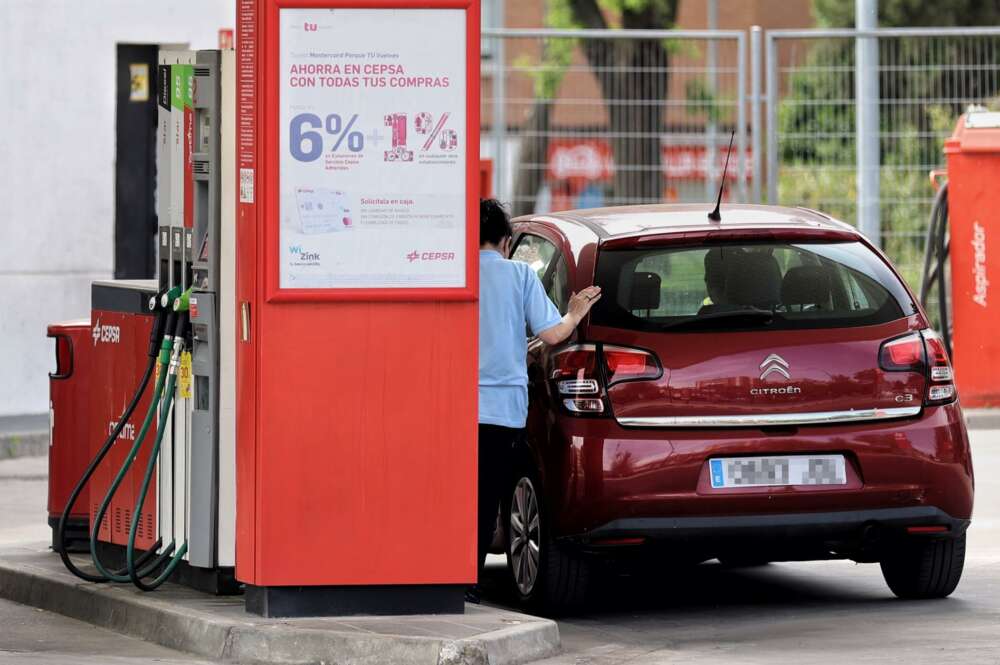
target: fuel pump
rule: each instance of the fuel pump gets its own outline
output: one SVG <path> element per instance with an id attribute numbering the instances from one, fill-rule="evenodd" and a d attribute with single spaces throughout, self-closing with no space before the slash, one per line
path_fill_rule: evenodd
<path id="1" fill-rule="evenodd" d="M 235 63 L 232 51 L 162 51 L 158 57 L 157 188 L 157 282 L 129 281 L 94 282 L 92 319 L 98 324 L 120 311 L 136 314 L 136 299 L 150 300 L 140 319 L 154 313 L 149 349 L 140 375 L 134 356 L 133 328 L 120 325 L 103 358 L 117 369 L 104 374 L 135 381 L 135 391 L 72 493 L 65 516 L 89 485 L 91 514 L 90 553 L 96 571 L 86 572 L 62 551 L 63 562 L 77 576 L 92 582 L 130 582 L 148 592 L 169 579 L 217 594 L 238 592 L 235 576 L 235 469 L 234 374 L 235 205 L 235 185 Z M 106 414 L 119 391 L 102 391 L 95 399 L 94 413 Z M 96 432 L 105 415 L 98 416 L 91 432 Z M 135 432 L 139 412 L 144 416 Z"/>

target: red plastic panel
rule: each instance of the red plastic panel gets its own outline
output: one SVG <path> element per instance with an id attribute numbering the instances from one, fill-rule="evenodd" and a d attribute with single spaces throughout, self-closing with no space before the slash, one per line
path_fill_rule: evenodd
<path id="1" fill-rule="evenodd" d="M 48 325 L 48 336 L 56 340 L 57 368 L 50 376 L 51 436 L 48 461 L 49 465 L 48 509 L 49 517 L 59 518 L 76 483 L 83 474 L 90 459 L 90 443 L 88 439 L 88 395 L 91 385 L 91 327 L 88 320 Z M 88 494 L 85 488 L 70 516 L 80 518 L 88 517 Z"/>
<path id="2" fill-rule="evenodd" d="M 90 458 L 95 455 L 112 430 L 138 385 L 147 361 L 148 342 L 152 323 L 151 316 L 109 311 L 93 310 L 92 326 L 107 326 L 108 334 L 92 343 L 92 356 L 89 409 L 90 413 L 88 433 Z M 143 449 L 113 499 L 99 534 L 100 540 L 123 545 L 127 542 L 136 496 L 156 432 L 154 424 L 147 436 Z M 90 484 L 90 512 L 92 520 L 135 439 L 150 403 L 153 381 L 136 408 L 132 418 L 93 477 Z M 155 539 L 155 499 L 151 498 L 146 501 L 143 519 L 145 525 L 137 541 L 139 547 L 149 547 Z M 155 472 L 150 496 L 155 497 Z"/>

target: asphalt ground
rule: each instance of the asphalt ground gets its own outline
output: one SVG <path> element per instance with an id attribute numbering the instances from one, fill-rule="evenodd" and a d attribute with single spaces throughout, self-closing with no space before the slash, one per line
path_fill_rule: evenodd
<path id="1" fill-rule="evenodd" d="M 904 601 L 896 599 L 885 584 L 878 565 L 839 561 L 774 563 L 758 568 L 728 569 L 714 561 L 691 567 L 645 571 L 640 575 L 604 575 L 586 613 L 558 620 L 564 653 L 538 665 L 646 665 L 655 663 L 710 664 L 821 664 L 902 663 L 913 665 L 951 663 L 1000 665 L 1000 429 L 970 431 L 976 475 L 976 502 L 963 578 L 956 592 L 948 599 L 931 601 Z M 500 605 L 511 606 L 504 558 L 491 556 L 484 600 Z"/>
<path id="2" fill-rule="evenodd" d="M 914 665 L 948 662 L 1000 665 L 1000 430 L 972 430 L 977 483 L 976 506 L 963 581 L 950 599 L 935 601 L 899 601 L 886 588 L 878 566 L 839 561 L 771 564 L 760 568 L 728 569 L 715 563 L 601 578 L 597 593 L 586 613 L 559 621 L 564 653 L 541 662 L 547 665 L 647 665 L 653 663 L 712 664 L 721 663 L 902 663 Z M 69 665 L 159 663 L 192 665 L 206 661 L 54 614 L 0 600 L 0 663 Z M 45 518 L 47 460 L 37 457 L 0 460 L 0 546 L 49 539 Z M 490 557 L 484 601 L 490 604 L 510 606 L 503 558 Z"/>

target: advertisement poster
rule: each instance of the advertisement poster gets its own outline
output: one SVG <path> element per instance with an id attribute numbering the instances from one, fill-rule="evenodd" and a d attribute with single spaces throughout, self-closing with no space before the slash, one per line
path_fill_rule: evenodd
<path id="1" fill-rule="evenodd" d="M 466 93 L 465 13 L 457 9 L 286 9 L 280 10 L 280 288 L 424 288 L 465 286 Z"/>

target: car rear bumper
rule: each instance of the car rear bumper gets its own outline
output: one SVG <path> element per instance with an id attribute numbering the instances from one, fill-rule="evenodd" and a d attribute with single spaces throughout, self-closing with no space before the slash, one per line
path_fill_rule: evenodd
<path id="1" fill-rule="evenodd" d="M 790 537 L 823 540 L 850 540 L 873 530 L 882 536 L 900 536 L 917 535 L 931 537 L 958 537 L 967 530 L 971 520 L 955 518 L 933 506 L 909 507 L 837 512 L 691 517 L 625 518 L 614 520 L 579 537 L 566 539 L 581 545 L 597 545 L 642 539 L 666 541 L 696 540 L 702 542 L 713 540 L 782 540 Z M 925 531 L 921 529 L 944 527 L 944 531 Z"/>
<path id="2" fill-rule="evenodd" d="M 612 420 L 559 417 L 554 433 L 560 443 L 549 448 L 549 458 L 544 462 L 546 497 L 553 510 L 553 535 L 583 542 L 619 528 L 652 538 L 693 537 L 745 532 L 807 535 L 842 532 L 852 534 L 872 521 L 885 527 L 946 524 L 954 534 L 963 530 L 972 514 L 973 478 L 967 435 L 958 404 L 926 408 L 919 416 L 898 421 L 805 427 L 776 432 L 759 429 L 680 430 L 627 429 Z M 755 487 L 715 490 L 709 482 L 708 460 L 717 456 L 843 454 L 848 464 L 848 485 L 842 486 Z"/>

